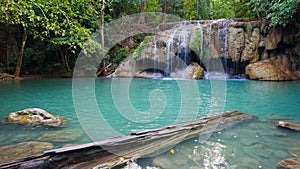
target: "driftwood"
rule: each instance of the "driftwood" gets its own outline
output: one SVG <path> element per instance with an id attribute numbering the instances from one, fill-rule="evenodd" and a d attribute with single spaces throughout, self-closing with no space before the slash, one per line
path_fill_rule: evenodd
<path id="1" fill-rule="evenodd" d="M 275 125 L 278 127 L 285 128 L 296 131 L 300 131 L 300 124 L 298 124 L 282 121 L 277 121 L 279 122 Z"/>
<path id="2" fill-rule="evenodd" d="M 0 165 L 0 168 L 52 168 L 54 169 L 59 168 L 110 168 L 121 165 L 129 161 L 166 151 L 180 142 L 197 136 L 202 134 L 206 135 L 213 132 L 222 130 L 224 128 L 240 122 L 254 118 L 254 116 L 236 111 L 234 111 L 197 119 L 190 121 L 167 126 L 157 129 L 140 132 L 125 136 L 113 138 L 102 141 L 85 144 L 46 151 L 44 153 L 28 157 L 18 161 Z"/>

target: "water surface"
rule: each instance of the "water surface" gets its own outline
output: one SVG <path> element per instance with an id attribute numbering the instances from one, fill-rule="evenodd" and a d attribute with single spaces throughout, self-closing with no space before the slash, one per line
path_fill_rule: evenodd
<path id="1" fill-rule="evenodd" d="M 216 81 L 202 80 L 197 81 L 144 79 L 131 79 L 129 86 L 117 85 L 128 83 L 127 79 L 96 79 L 94 88 L 83 85 L 91 79 L 82 79 L 82 86 L 76 95 L 81 97 L 80 102 L 73 102 L 72 79 L 45 79 L 41 80 L 25 80 L 17 82 L 0 82 L 0 119 L 4 119 L 9 113 L 27 108 L 38 107 L 46 110 L 55 115 L 67 117 L 68 124 L 62 128 L 42 127 L 38 126 L 0 125 L 0 146 L 9 145 L 26 141 L 47 141 L 53 143 L 56 148 L 69 144 L 80 144 L 92 141 L 94 137 L 90 137 L 85 133 L 101 133 L 105 137 L 104 130 L 119 135 L 125 135 L 133 132 L 161 127 L 170 124 L 224 111 L 238 110 L 260 117 L 252 122 L 240 124 L 220 132 L 216 132 L 210 138 L 195 138 L 180 144 L 174 147 L 175 153 L 166 152 L 160 155 L 139 160 L 136 165 L 144 168 L 157 166 L 163 168 L 190 168 L 194 167 L 205 168 L 275 168 L 276 163 L 282 159 L 300 155 L 300 134 L 295 132 L 276 128 L 275 125 L 278 120 L 284 120 L 300 124 L 300 82 L 270 82 L 239 80 Z M 103 125 L 96 124 L 96 119 L 100 117 L 109 125 L 109 129 L 98 128 Z M 75 111 L 76 104 L 88 105 L 80 112 Z M 98 112 L 93 112 L 92 106 L 98 107 Z M 95 93 L 93 97 L 86 95 L 90 92 Z M 161 113 L 150 113 L 160 109 Z M 134 166 L 136 164 L 130 164 L 126 167 Z M 95 106 L 92 99 L 96 99 Z M 93 131 L 84 131 L 92 129 L 88 127 L 92 127 Z M 82 118 L 85 113 L 87 118 Z"/>

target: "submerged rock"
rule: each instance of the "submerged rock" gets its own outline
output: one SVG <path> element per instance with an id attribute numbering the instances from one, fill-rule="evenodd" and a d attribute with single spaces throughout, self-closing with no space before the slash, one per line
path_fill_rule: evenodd
<path id="1" fill-rule="evenodd" d="M 53 115 L 42 109 L 38 108 L 30 108 L 15 112 L 9 114 L 3 122 L 4 123 L 14 123 L 19 124 L 38 125 L 43 125 L 57 127 L 62 125 L 65 123 L 65 119 L 61 117 L 57 117 Z"/>
<path id="2" fill-rule="evenodd" d="M 277 169 L 300 169 L 300 158 L 296 159 L 292 159 L 290 158 L 288 159 L 282 160 L 276 165 Z"/>
<path id="3" fill-rule="evenodd" d="M 60 142 L 65 142 L 72 141 L 78 138 L 83 135 L 83 132 L 81 131 L 59 131 L 57 132 L 47 133 L 37 139 L 39 141 L 43 141 Z"/>
<path id="4" fill-rule="evenodd" d="M 297 131 L 300 131 L 300 124 L 296 124 L 288 122 L 280 121 L 279 121 L 276 126 L 279 127 L 285 128 Z"/>
<path id="5" fill-rule="evenodd" d="M 166 158 L 161 157 L 157 157 L 153 159 L 153 165 L 160 168 L 165 169 L 172 168 L 172 164 L 171 161 Z"/>
<path id="6" fill-rule="evenodd" d="M 5 146 L 1 146 L 0 149 L 0 164 L 5 163 L 13 161 L 39 153 L 44 152 L 42 151 L 48 150 L 53 148 L 53 146 L 51 143 L 43 142 L 24 142 L 15 145 Z"/>

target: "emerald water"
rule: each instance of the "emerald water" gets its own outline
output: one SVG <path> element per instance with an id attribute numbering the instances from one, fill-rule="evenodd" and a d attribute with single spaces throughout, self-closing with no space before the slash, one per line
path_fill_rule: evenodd
<path id="1" fill-rule="evenodd" d="M 72 79 L 43 79 L 41 80 L 25 80 L 17 82 L 0 82 L 0 119 L 4 119 L 9 113 L 27 108 L 39 107 L 46 110 L 57 116 L 64 116 L 68 122 L 65 127 L 58 128 L 35 126 L 26 126 L 6 124 L 0 125 L 0 146 L 10 145 L 27 141 L 45 141 L 53 143 L 56 148 L 69 144 L 77 144 L 90 142 L 94 139 L 86 134 L 96 133 L 105 137 L 105 132 L 124 135 L 139 131 L 156 128 L 182 121 L 220 112 L 237 110 L 258 116 L 256 120 L 240 124 L 213 134 L 208 138 L 195 138 L 174 146 L 175 153 L 173 154 L 167 151 L 155 156 L 142 159 L 134 163 L 129 164 L 124 168 L 154 168 L 154 166 L 162 168 L 267 168 L 275 168 L 276 163 L 283 159 L 295 156 L 300 156 L 300 133 L 274 127 L 278 120 L 283 120 L 300 124 L 300 81 L 282 82 L 271 82 L 240 80 L 215 81 L 205 80 L 192 81 L 180 80 L 138 79 L 131 79 L 130 84 L 124 87 L 118 84 L 127 83 L 126 79 L 95 79 L 94 90 L 85 85 L 92 79 L 80 79 L 82 88 L 76 89 L 78 100 L 74 99 L 74 89 L 72 85 Z M 110 128 L 105 129 L 101 128 L 102 124 L 97 124 L 97 118 L 102 118 Z M 93 105 L 98 108 L 96 114 L 92 109 Z M 84 104 L 84 110 L 77 107 Z M 135 112 L 130 114 L 133 107 Z M 92 106 L 94 97 L 96 101 Z M 151 112 L 159 111 L 151 115 Z M 91 92 L 94 96 L 90 96 Z"/>

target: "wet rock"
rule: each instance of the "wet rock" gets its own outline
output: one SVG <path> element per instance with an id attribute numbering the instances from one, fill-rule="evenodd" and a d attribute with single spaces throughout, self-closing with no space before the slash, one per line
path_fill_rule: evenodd
<path id="1" fill-rule="evenodd" d="M 297 74 L 294 71 L 291 66 L 291 63 L 289 59 L 286 55 L 280 55 L 270 59 L 250 64 L 246 67 L 246 73 L 249 77 L 250 79 L 259 80 L 273 80 L 277 81 L 288 80 L 298 80 L 299 78 Z"/>
<path id="2" fill-rule="evenodd" d="M 288 159 L 282 160 L 276 165 L 277 169 L 300 169 L 300 158 L 296 159 L 292 159 L 290 158 Z"/>
<path id="3" fill-rule="evenodd" d="M 246 73 L 249 77 L 250 79 L 257 80 L 283 80 L 279 75 L 275 68 L 267 61 L 262 61 L 264 62 L 259 62 L 251 64 L 246 67 Z"/>
<path id="4" fill-rule="evenodd" d="M 204 76 L 204 69 L 197 63 L 193 62 L 192 64 L 187 67 L 184 74 L 184 78 L 189 79 L 202 79 Z"/>
<path id="5" fill-rule="evenodd" d="M 14 112 L 9 114 L 3 122 L 4 123 L 14 123 L 18 124 L 37 125 L 42 125 L 56 127 L 62 126 L 66 122 L 64 118 L 60 117 L 57 117 L 42 109 L 38 108 L 29 108 L 20 111 Z"/>
<path id="6" fill-rule="evenodd" d="M 300 131 L 300 124 L 296 124 L 288 122 L 281 121 L 277 121 L 279 122 L 275 125 L 278 127 L 286 128 L 289 129 L 297 131 Z"/>
<path id="7" fill-rule="evenodd" d="M 82 133 L 84 132 L 78 131 L 57 131 L 59 132 L 55 132 L 47 133 L 37 139 L 39 141 L 43 141 L 60 142 L 66 142 L 75 140 L 84 134 Z"/>
<path id="8" fill-rule="evenodd" d="M 43 142 L 24 142 L 15 145 L 5 146 L 1 146 L 0 149 L 0 164 L 5 163 L 13 161 L 39 153 L 44 152 L 42 151 L 48 150 L 53 148 L 53 146 L 51 143 Z"/>

